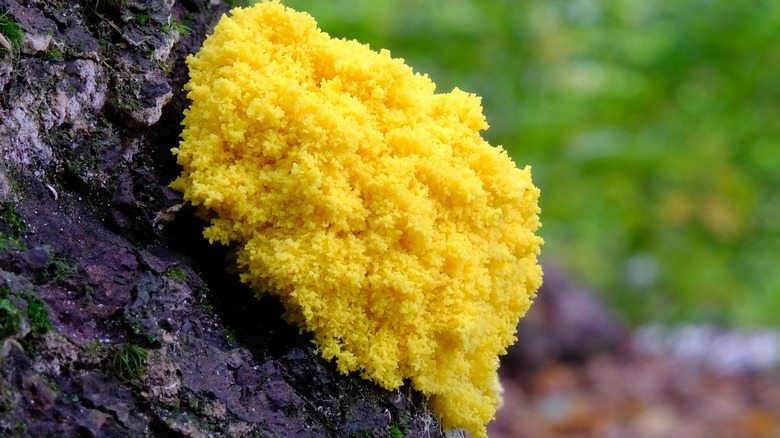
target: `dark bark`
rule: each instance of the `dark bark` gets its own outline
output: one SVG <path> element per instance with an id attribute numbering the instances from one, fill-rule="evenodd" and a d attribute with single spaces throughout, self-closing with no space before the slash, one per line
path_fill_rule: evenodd
<path id="1" fill-rule="evenodd" d="M 182 113 L 187 103 L 182 87 L 188 78 L 184 57 L 195 51 L 226 7 L 203 0 L 90 0 L 75 2 L 53 0 L 0 0 L 0 10 L 20 23 L 25 37 L 18 52 L 0 51 L 0 150 L 3 162 L 0 177 L 0 331 L 3 344 L 0 361 L 0 436 L 389 436 L 398 432 L 408 436 L 442 436 L 422 397 L 408 389 L 388 392 L 356 376 L 343 376 L 318 356 L 309 338 L 283 322 L 279 303 L 267 298 L 260 301 L 231 274 L 225 248 L 212 247 L 200 237 L 203 225 L 167 185 L 180 171 L 169 149 L 177 144 Z"/>

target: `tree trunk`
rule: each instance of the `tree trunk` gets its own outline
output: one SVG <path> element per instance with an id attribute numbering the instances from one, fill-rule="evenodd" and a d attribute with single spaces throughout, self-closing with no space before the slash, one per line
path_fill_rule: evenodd
<path id="1" fill-rule="evenodd" d="M 281 321 L 281 305 L 270 298 L 259 300 L 230 273 L 229 250 L 211 246 L 200 237 L 203 225 L 167 185 L 180 171 L 169 149 L 177 145 L 182 113 L 188 103 L 182 87 L 188 78 L 184 58 L 197 49 L 226 7 L 207 0 L 89 0 L 74 2 L 55 0 L 0 0 L 0 13 L 20 24 L 24 39 L 10 51 L 0 48 L 0 206 L 0 339 L 0 436 L 344 436 L 443 436 L 423 397 L 410 390 L 386 391 L 356 376 L 339 376 L 333 364 L 320 359 L 308 336 Z"/>

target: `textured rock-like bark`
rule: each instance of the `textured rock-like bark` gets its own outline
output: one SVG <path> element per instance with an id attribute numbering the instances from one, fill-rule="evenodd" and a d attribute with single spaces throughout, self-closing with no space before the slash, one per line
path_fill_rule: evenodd
<path id="1" fill-rule="evenodd" d="M 181 87 L 188 78 L 184 58 L 195 51 L 226 7 L 204 0 L 109 0 L 69 2 L 54 0 L 0 0 L 0 10 L 20 23 L 25 36 L 17 53 L 0 49 L 0 293 L 0 436 L 121 436 L 181 434 L 185 436 L 385 436 L 402 433 L 406 436 L 442 436 L 421 397 L 409 391 L 389 392 L 355 376 L 343 376 L 317 355 L 308 337 L 281 321 L 281 305 L 269 299 L 259 301 L 228 272 L 227 250 L 211 247 L 199 236 L 202 225 L 167 185 L 180 170 L 168 150 L 177 144 L 182 112 L 187 103 Z"/>

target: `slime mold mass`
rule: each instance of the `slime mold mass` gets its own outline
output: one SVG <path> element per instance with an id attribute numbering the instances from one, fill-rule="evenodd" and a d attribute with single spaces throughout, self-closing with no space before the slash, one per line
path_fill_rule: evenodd
<path id="1" fill-rule="evenodd" d="M 498 358 L 513 343 L 516 324 L 529 307 L 543 276 L 536 258 L 540 252 L 538 190 L 531 182 L 530 168 L 518 169 L 502 148 L 489 145 L 479 134 L 487 128 L 479 97 L 457 90 L 437 95 L 434 83 L 385 51 L 375 52 L 357 42 L 331 38 L 319 30 L 313 18 L 270 1 L 225 15 L 197 54 L 188 58 L 190 80 L 186 87 L 192 106 L 186 110 L 181 144 L 173 150 L 184 172 L 173 184 L 210 224 L 203 233 L 211 241 L 234 247 L 241 279 L 259 295 L 276 295 L 286 307 L 286 319 L 313 334 L 319 352 L 343 373 L 357 372 L 387 389 L 398 388 L 406 380 L 427 396 L 444 428 L 460 427 L 482 437 L 501 400 L 497 376 Z"/>

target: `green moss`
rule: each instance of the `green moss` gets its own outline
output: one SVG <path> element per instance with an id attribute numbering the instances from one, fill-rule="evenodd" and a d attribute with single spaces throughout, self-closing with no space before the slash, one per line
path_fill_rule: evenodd
<path id="1" fill-rule="evenodd" d="M 75 157 L 66 164 L 71 171 L 71 172 L 84 178 L 83 174 L 93 172 L 97 170 L 97 158 L 93 155 L 93 151 L 91 149 L 89 153 L 85 154 Z"/>
<path id="2" fill-rule="evenodd" d="M 178 22 L 173 14 L 170 18 L 170 24 L 161 27 L 162 32 L 169 34 L 173 31 L 177 32 L 181 36 L 188 35 L 192 31 L 190 27 Z"/>
<path id="3" fill-rule="evenodd" d="M 84 293 L 86 298 L 91 301 L 93 298 L 94 300 L 95 292 L 95 288 L 88 284 L 84 287 Z"/>
<path id="4" fill-rule="evenodd" d="M 138 103 L 137 96 L 139 89 L 139 83 L 132 81 L 122 83 L 117 85 L 115 90 L 117 102 L 121 108 L 133 111 L 138 110 Z"/>
<path id="5" fill-rule="evenodd" d="M 169 268 L 165 273 L 166 276 L 170 278 L 175 278 L 181 280 L 186 280 L 187 276 L 183 269 L 179 268 Z"/>
<path id="6" fill-rule="evenodd" d="M 387 433 L 390 438 L 404 438 L 410 431 L 409 424 L 411 420 L 408 414 L 404 413 L 391 422 L 392 423 L 388 426 Z"/>
<path id="7" fill-rule="evenodd" d="M 64 281 L 72 277 L 76 273 L 76 269 L 68 264 L 66 260 L 62 258 L 56 257 L 52 259 L 50 266 L 53 272 L 52 273 L 54 279 L 58 281 Z"/>
<path id="8" fill-rule="evenodd" d="M 11 46 L 11 52 L 18 52 L 20 44 L 24 37 L 20 24 L 13 19 L 8 12 L 0 13 L 0 32 Z"/>
<path id="9" fill-rule="evenodd" d="M 45 380 L 46 384 L 49 388 L 55 392 L 62 392 L 62 387 L 57 383 L 53 381 L 47 380 Z"/>
<path id="10" fill-rule="evenodd" d="M 20 332 L 22 324 L 22 317 L 18 308 L 7 298 L 0 299 L 0 339 L 5 339 Z"/>
<path id="11" fill-rule="evenodd" d="M 186 399 L 187 406 L 188 406 L 190 410 L 198 412 L 197 411 L 200 409 L 201 405 L 201 400 L 195 396 L 193 395 Z"/>
<path id="12" fill-rule="evenodd" d="M 149 15 L 145 13 L 141 13 L 135 16 L 135 22 L 142 26 L 147 24 L 149 20 Z"/>
<path id="13" fill-rule="evenodd" d="M 62 51 L 60 49 L 56 48 L 52 48 L 47 51 L 46 56 L 49 60 L 60 60 L 62 59 L 64 55 Z"/>
<path id="14" fill-rule="evenodd" d="M 10 432 L 12 437 L 13 436 L 27 436 L 28 431 L 28 427 L 25 423 L 21 421 L 17 421 L 11 428 Z"/>
<path id="15" fill-rule="evenodd" d="M 200 299 L 199 303 L 202 309 L 208 313 L 214 313 L 215 311 L 214 305 L 211 302 L 208 297 L 204 296 Z"/>
<path id="16" fill-rule="evenodd" d="M 93 341 L 86 344 L 82 346 L 82 361 L 89 363 L 97 363 L 101 361 L 108 353 L 108 347 L 99 341 Z"/>
<path id="17" fill-rule="evenodd" d="M 12 236 L 5 233 L 0 233 L 0 250 L 22 251 L 27 249 L 26 245 L 17 237 Z"/>
<path id="18" fill-rule="evenodd" d="M 17 408 L 18 406 L 18 394 L 13 386 L 9 385 L 4 381 L 0 380 L 0 413 L 6 413 Z M 2 426 L 0 426 L 0 430 L 2 430 Z"/>
<path id="19" fill-rule="evenodd" d="M 26 232 L 26 226 L 22 217 L 16 211 L 15 205 L 13 203 L 9 203 L 2 207 L 2 210 L 0 210 L 0 217 L 11 229 L 16 236 L 23 236 Z"/>
<path id="20" fill-rule="evenodd" d="M 112 370 L 117 377 L 122 380 L 129 380 L 141 377 L 145 374 L 145 359 L 148 354 L 148 350 L 134 345 L 126 345 L 115 353 L 111 363 Z"/>
<path id="21" fill-rule="evenodd" d="M 27 292 L 22 297 L 27 301 L 27 316 L 35 332 L 41 334 L 49 332 L 52 328 L 49 309 L 44 300 L 40 297 L 32 293 Z"/>

